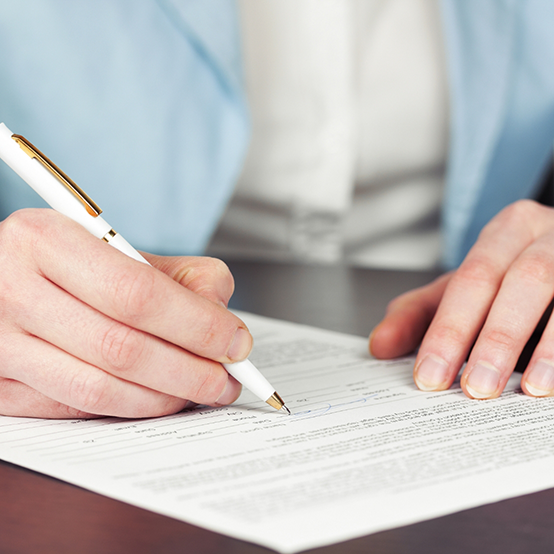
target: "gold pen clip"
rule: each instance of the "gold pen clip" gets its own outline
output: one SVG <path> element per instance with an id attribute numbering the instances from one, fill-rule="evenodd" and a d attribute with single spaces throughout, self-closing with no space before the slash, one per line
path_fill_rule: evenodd
<path id="1" fill-rule="evenodd" d="M 103 212 L 96 203 L 71 179 L 43 154 L 31 143 L 21 135 L 13 134 L 11 137 L 30 158 L 36 159 L 68 189 L 85 207 L 87 211 L 91 216 L 96 217 Z"/>

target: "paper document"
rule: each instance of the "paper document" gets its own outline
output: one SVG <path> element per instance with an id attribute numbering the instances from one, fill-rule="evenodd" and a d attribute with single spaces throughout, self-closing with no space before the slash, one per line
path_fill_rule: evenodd
<path id="1" fill-rule="evenodd" d="M 0 418 L 0 458 L 97 492 L 160 513 L 286 553 L 324 545 L 554 486 L 554 398 L 535 399 L 524 396 L 518 388 L 518 377 L 512 379 L 502 397 L 492 401 L 467 400 L 457 385 L 443 393 L 418 392 L 412 381 L 412 358 L 381 363 L 368 357 L 366 338 L 354 337 L 240 313 L 256 338 L 251 360 L 277 388 L 294 415 L 277 412 L 245 391 L 235 405 L 215 409 L 203 407 L 164 418 L 144 420 L 101 419 L 72 421 Z"/>

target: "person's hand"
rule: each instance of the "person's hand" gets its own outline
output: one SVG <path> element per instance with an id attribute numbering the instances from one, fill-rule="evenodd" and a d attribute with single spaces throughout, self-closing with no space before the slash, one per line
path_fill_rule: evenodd
<path id="1" fill-rule="evenodd" d="M 450 387 L 466 359 L 467 363 L 461 379 L 461 387 L 469 397 L 480 399 L 493 398 L 501 394 L 523 349 L 554 297 L 554 210 L 531 201 L 519 201 L 506 208 L 487 225 L 464 261 L 455 272 L 444 275 L 431 284 L 403 295 L 392 301 L 383 320 L 375 329 L 370 338 L 370 350 L 377 358 L 389 358 L 407 354 L 421 343 L 414 368 L 414 380 L 421 390 L 443 390 Z M 554 395 L 554 321 L 550 318 L 525 370 L 521 383 L 524 393 L 535 396 Z"/>
<path id="2" fill-rule="evenodd" d="M 246 358 L 252 348 L 252 338 L 244 323 L 225 308 L 234 288 L 233 278 L 224 263 L 208 258 L 167 258 L 144 254 L 154 268 L 131 259 L 90 234 L 77 224 L 52 210 L 20 210 L 0 223 L 0 415 L 60 418 L 105 415 L 125 417 L 152 417 L 178 412 L 192 402 L 216 406 L 230 403 L 238 397 L 241 387 L 218 362 L 234 362 Z"/>

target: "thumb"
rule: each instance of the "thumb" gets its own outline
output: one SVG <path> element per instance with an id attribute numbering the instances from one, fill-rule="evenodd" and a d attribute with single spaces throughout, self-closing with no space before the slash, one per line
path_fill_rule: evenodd
<path id="1" fill-rule="evenodd" d="M 149 263 L 189 290 L 213 302 L 226 307 L 234 290 L 234 280 L 231 273 L 226 264 L 219 259 L 207 257 L 177 256 L 171 257 L 142 253 Z"/>
<path id="2" fill-rule="evenodd" d="M 407 355 L 415 350 L 419 345 L 436 312 L 452 273 L 446 273 L 431 283 L 403 294 L 390 302 L 387 308 L 386 314 L 382 321 L 374 328 L 369 338 L 369 349 L 371 354 L 377 358 L 386 359 Z"/>

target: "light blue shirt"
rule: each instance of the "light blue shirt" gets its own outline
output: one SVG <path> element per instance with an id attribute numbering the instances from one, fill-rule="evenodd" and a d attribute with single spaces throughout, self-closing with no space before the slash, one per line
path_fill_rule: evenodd
<path id="1" fill-rule="evenodd" d="M 202 253 L 236 182 L 248 141 L 248 120 L 242 83 L 236 6 L 232 0 L 0 0 L 0 118 L 13 130 L 26 136 L 66 171 L 105 211 L 106 219 L 139 248 L 164 253 Z M 554 131 L 554 5 L 552 0 L 442 0 L 451 93 L 451 134 L 447 186 L 443 212 L 445 265 L 452 268 L 461 262 L 483 225 L 509 202 L 532 196 L 551 157 Z M 40 205 L 33 192 L 6 168 L 0 164 L 0 217 L 25 206 Z"/>
<path id="2" fill-rule="evenodd" d="M 108 221 L 136 247 L 155 252 L 201 254 L 233 189 L 247 145 L 249 128 L 242 85 L 237 15 L 233 0 L 20 0 L 0 0 L 0 121 L 38 146 L 100 205 Z M 19 208 L 42 205 L 36 194 L 4 165 L 0 163 L 0 218 Z"/>
<path id="3" fill-rule="evenodd" d="M 451 95 L 451 132 L 447 187 L 443 213 L 445 243 L 444 256 L 446 267 L 457 266 L 475 241 L 482 227 L 505 206 L 519 199 L 533 197 L 548 165 L 552 163 L 554 135 L 554 3 L 550 0 L 443 0 L 443 6 Z"/>

